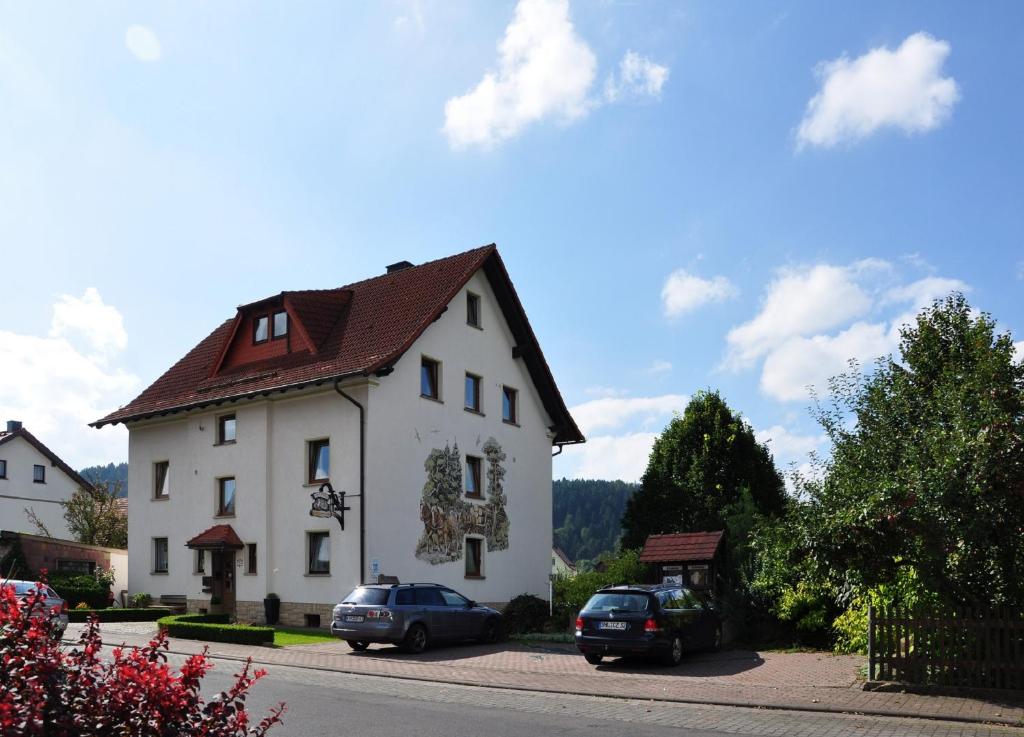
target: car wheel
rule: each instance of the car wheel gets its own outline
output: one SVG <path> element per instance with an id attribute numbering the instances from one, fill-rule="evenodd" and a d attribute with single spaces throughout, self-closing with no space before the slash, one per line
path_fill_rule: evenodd
<path id="1" fill-rule="evenodd" d="M 482 632 L 481 639 L 482 642 L 489 643 L 496 642 L 499 638 L 499 629 L 498 622 L 496 619 L 492 618 L 485 621 Z"/>
<path id="2" fill-rule="evenodd" d="M 594 665 L 600 665 L 603 659 L 603 656 L 599 654 L 585 654 L 584 656 L 587 663 Z"/>
<path id="3" fill-rule="evenodd" d="M 722 643 L 722 628 L 721 624 L 717 624 L 715 629 L 711 646 L 710 650 L 713 652 L 717 652 L 720 650 Z"/>
<path id="4" fill-rule="evenodd" d="M 347 640 L 346 642 L 352 650 L 360 652 L 367 650 L 369 646 L 368 642 L 361 641 Z"/>
<path id="5" fill-rule="evenodd" d="M 421 653 L 428 648 L 429 638 L 426 628 L 420 624 L 414 624 L 409 629 L 403 641 L 403 648 L 407 651 L 413 653 Z"/>
<path id="6" fill-rule="evenodd" d="M 680 635 L 676 635 L 672 638 L 669 649 L 662 655 L 662 661 L 664 665 L 672 667 L 679 665 L 682 659 L 683 651 L 683 643 Z"/>

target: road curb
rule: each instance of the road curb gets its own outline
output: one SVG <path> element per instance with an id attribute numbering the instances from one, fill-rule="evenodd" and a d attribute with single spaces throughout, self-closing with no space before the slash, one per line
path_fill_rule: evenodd
<path id="1" fill-rule="evenodd" d="M 223 654 L 212 654 L 211 658 L 240 662 L 248 660 L 257 665 L 297 668 L 352 675 L 415 681 L 435 684 L 442 683 L 446 684 L 524 692 L 559 694 L 600 698 L 610 698 L 624 701 L 657 702 L 744 708 L 754 710 L 794 711 L 813 713 L 824 713 L 895 718 L 910 718 L 958 723 L 995 725 L 1022 728 L 1024 724 L 1018 720 L 1001 717 L 974 717 L 970 715 L 943 715 L 904 709 L 847 709 L 832 707 L 826 704 L 816 705 L 780 701 L 774 702 L 752 702 L 747 700 L 703 699 L 669 696 L 655 698 L 618 693 L 597 693 L 575 689 L 558 689 L 491 683 L 487 684 L 456 678 L 442 682 L 421 676 L 374 673 L 347 668 L 316 665 L 295 665 L 262 659 L 253 656 L 245 657 Z M 190 656 L 196 654 L 172 649 L 165 651 L 178 655 Z M 119 647 L 125 643 L 103 642 L 106 646 Z"/>

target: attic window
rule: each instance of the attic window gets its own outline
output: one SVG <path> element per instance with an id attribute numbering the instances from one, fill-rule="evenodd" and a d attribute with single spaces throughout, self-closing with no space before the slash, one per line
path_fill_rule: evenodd
<path id="1" fill-rule="evenodd" d="M 475 327 L 481 327 L 480 320 L 480 297 L 472 293 L 467 293 L 467 325 Z"/>
<path id="2" fill-rule="evenodd" d="M 269 317 L 265 315 L 256 318 L 254 325 L 254 332 L 253 343 L 262 343 L 267 341 L 269 336 Z"/>
<path id="3" fill-rule="evenodd" d="M 288 332 L 288 314 L 284 311 L 274 313 L 273 318 L 273 338 L 276 339 L 282 338 L 286 336 Z"/>

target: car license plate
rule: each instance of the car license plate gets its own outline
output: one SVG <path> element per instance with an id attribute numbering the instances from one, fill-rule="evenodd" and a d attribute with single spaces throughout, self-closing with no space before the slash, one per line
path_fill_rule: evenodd
<path id="1" fill-rule="evenodd" d="M 599 629 L 606 630 L 625 630 L 627 627 L 627 623 L 619 621 L 605 621 L 599 623 Z"/>
<path id="2" fill-rule="evenodd" d="M 364 617 L 360 615 L 348 615 L 343 619 L 347 622 L 364 622 Z"/>

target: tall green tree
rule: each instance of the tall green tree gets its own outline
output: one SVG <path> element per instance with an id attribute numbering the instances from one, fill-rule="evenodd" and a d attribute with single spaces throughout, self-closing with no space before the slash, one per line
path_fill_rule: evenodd
<path id="1" fill-rule="evenodd" d="M 824 480 L 806 485 L 806 502 L 799 511 L 797 556 L 809 556 L 815 569 L 839 590 L 863 590 L 894 583 L 909 568 L 922 590 L 952 604 L 1024 604 L 1024 412 L 1024 365 L 1015 359 L 1011 335 L 998 333 L 990 315 L 976 313 L 961 294 L 955 294 L 923 311 L 901 334 L 900 359 L 883 359 L 868 376 L 855 370 L 832 381 L 833 401 L 816 412 L 832 443 L 831 458 L 824 464 Z"/>
<path id="2" fill-rule="evenodd" d="M 68 527 L 75 540 L 82 543 L 107 547 L 127 548 L 127 518 L 118 507 L 119 490 L 111 485 L 102 483 L 95 486 L 95 490 L 81 489 L 76 490 L 69 499 L 61 502 Z"/>
<path id="3" fill-rule="evenodd" d="M 641 547 L 649 534 L 725 529 L 730 519 L 756 514 L 769 515 L 782 511 L 786 499 L 783 481 L 767 448 L 756 441 L 751 426 L 729 408 L 718 392 L 700 391 L 692 398 L 681 416 L 675 417 L 655 441 L 640 488 L 628 501 L 623 517 L 622 548 Z"/>

